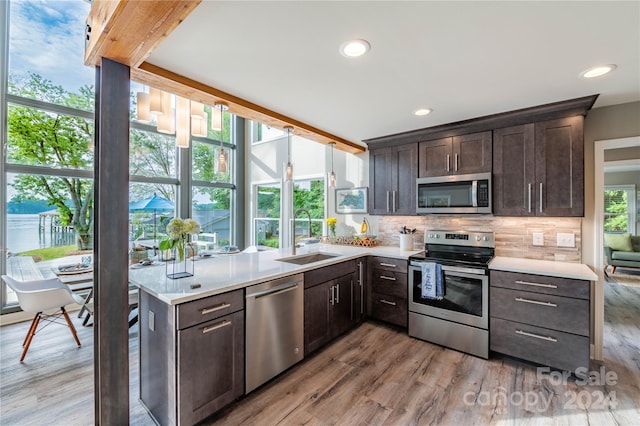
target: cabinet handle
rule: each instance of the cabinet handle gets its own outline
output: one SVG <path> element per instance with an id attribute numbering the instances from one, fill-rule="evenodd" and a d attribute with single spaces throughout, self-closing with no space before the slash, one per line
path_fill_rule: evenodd
<path id="1" fill-rule="evenodd" d="M 201 314 L 204 315 L 217 311 L 228 308 L 232 305 L 228 303 L 221 303 L 220 305 L 213 307 L 205 308 L 201 310 Z"/>
<path id="2" fill-rule="evenodd" d="M 515 297 L 515 301 L 533 304 L 551 307 L 557 307 L 557 304 L 550 302 L 537 301 L 535 300 L 526 299 L 519 297 Z"/>
<path id="3" fill-rule="evenodd" d="M 386 209 L 388 213 L 390 210 L 390 201 L 389 199 L 390 191 L 386 191 Z"/>
<path id="4" fill-rule="evenodd" d="M 459 165 L 459 156 L 457 152 L 454 156 L 454 171 L 458 171 Z"/>
<path id="5" fill-rule="evenodd" d="M 380 266 L 391 267 L 397 267 L 397 265 L 395 264 L 386 263 L 380 262 L 379 264 Z"/>
<path id="6" fill-rule="evenodd" d="M 340 284 L 338 284 L 335 286 L 336 292 L 335 290 L 336 296 L 336 304 L 337 304 L 341 303 L 339 301 L 339 293 L 340 295 L 339 288 Z"/>
<path id="7" fill-rule="evenodd" d="M 360 294 L 360 299 L 361 303 L 360 308 L 360 314 L 363 315 L 364 313 L 364 293 L 363 272 L 363 262 L 361 261 L 359 262 L 358 263 L 359 274 Z"/>
<path id="8" fill-rule="evenodd" d="M 203 328 L 202 333 L 205 334 L 212 331 L 231 325 L 231 321 L 225 320 L 222 321 L 222 322 L 212 326 Z"/>
<path id="9" fill-rule="evenodd" d="M 392 212 L 396 212 L 396 190 L 392 191 L 392 205 L 393 209 Z"/>
<path id="10" fill-rule="evenodd" d="M 330 298 L 330 303 L 333 307 L 334 303 L 334 294 L 335 286 L 331 286 L 330 291 L 331 291 Z"/>
<path id="11" fill-rule="evenodd" d="M 381 279 L 393 281 L 395 281 L 398 280 L 394 277 L 391 277 L 382 275 L 378 277 Z"/>
<path id="12" fill-rule="evenodd" d="M 532 196 L 531 192 L 532 190 L 532 185 L 530 182 L 528 185 L 528 212 L 531 213 L 531 204 Z"/>
<path id="13" fill-rule="evenodd" d="M 549 284 L 537 283 L 524 281 L 518 280 L 514 283 L 525 285 L 540 287 L 551 288 L 556 289 L 558 288 L 557 285 Z"/>
<path id="14" fill-rule="evenodd" d="M 549 336 L 545 336 L 532 333 L 526 332 L 522 330 L 516 330 L 515 333 L 517 334 L 535 338 L 547 341 L 553 342 L 557 342 L 557 339 L 553 337 Z"/>
<path id="15" fill-rule="evenodd" d="M 396 302 L 388 301 L 384 299 L 380 299 L 379 302 L 385 304 L 393 306 L 396 306 Z"/>
<path id="16" fill-rule="evenodd" d="M 446 160 L 446 171 L 449 172 L 450 172 L 450 156 L 448 153 L 446 156 L 445 162 Z"/>
<path id="17" fill-rule="evenodd" d="M 541 181 L 539 185 L 540 187 L 539 192 L 539 210 L 541 214 L 543 211 L 543 197 L 542 193 L 543 189 L 543 184 Z"/>

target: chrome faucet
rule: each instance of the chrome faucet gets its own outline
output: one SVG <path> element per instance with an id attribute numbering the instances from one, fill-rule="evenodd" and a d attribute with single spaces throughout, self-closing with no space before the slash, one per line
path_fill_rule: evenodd
<path id="1" fill-rule="evenodd" d="M 310 213 L 307 209 L 301 208 L 295 211 L 293 215 L 291 234 L 292 250 L 292 255 L 296 255 L 295 229 L 296 229 L 295 223 L 296 221 L 296 217 L 298 213 L 303 212 L 307 214 L 308 218 L 308 229 L 307 236 L 311 238 L 311 217 Z"/>

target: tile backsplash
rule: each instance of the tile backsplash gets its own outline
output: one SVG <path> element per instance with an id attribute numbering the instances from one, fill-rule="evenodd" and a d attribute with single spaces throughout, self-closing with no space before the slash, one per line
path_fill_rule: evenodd
<path id="1" fill-rule="evenodd" d="M 399 231 L 402 226 L 418 229 L 414 235 L 414 247 L 418 249 L 424 246 L 424 230 L 438 230 L 493 231 L 495 235 L 495 250 L 497 256 L 572 262 L 581 262 L 581 230 L 582 218 L 536 217 L 501 217 L 489 215 L 426 215 L 422 216 L 378 216 L 378 237 L 384 245 L 399 245 Z M 575 234 L 575 247 L 557 247 L 557 233 Z M 543 233 L 543 246 L 533 245 L 533 233 Z"/>

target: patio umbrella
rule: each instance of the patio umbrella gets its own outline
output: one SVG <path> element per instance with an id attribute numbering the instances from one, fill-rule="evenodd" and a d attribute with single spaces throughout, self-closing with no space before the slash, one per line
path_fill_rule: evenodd
<path id="1" fill-rule="evenodd" d="M 156 215 L 157 211 L 165 211 L 174 209 L 174 203 L 167 199 L 159 196 L 155 192 L 152 197 L 150 197 L 137 201 L 133 202 L 129 204 L 129 211 L 153 211 L 154 215 L 154 238 L 156 238 Z"/>

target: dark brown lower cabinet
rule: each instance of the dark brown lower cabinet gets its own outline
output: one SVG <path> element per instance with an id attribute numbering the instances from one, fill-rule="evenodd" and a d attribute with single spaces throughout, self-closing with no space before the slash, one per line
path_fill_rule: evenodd
<path id="1" fill-rule="evenodd" d="M 372 318 L 391 323 L 401 327 L 407 327 L 408 323 L 408 303 L 407 299 L 408 291 L 407 261 L 398 259 L 382 257 L 370 257 L 369 267 L 370 275 L 369 314 Z"/>
<path id="2" fill-rule="evenodd" d="M 322 347 L 357 324 L 360 318 L 358 314 L 360 307 L 356 305 L 356 294 L 361 291 L 357 282 L 359 276 L 356 261 L 348 261 L 339 264 L 321 268 L 305 273 L 304 316 L 304 350 L 305 356 Z"/>
<path id="3" fill-rule="evenodd" d="M 140 399 L 155 420 L 161 425 L 191 425 L 207 417 L 244 394 L 244 293 L 242 289 L 175 306 L 168 305 L 146 292 L 141 290 L 139 307 L 140 323 Z"/>
<path id="4" fill-rule="evenodd" d="M 490 271 L 490 347 L 492 351 L 501 353 L 551 367 L 573 372 L 580 367 L 588 369 L 590 357 L 590 281 L 502 271 Z"/>

